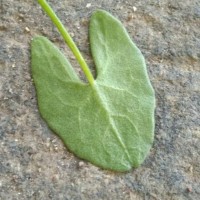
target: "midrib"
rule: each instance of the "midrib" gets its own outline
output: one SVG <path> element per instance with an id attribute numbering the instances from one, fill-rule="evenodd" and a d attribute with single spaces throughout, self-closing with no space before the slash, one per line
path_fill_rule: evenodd
<path id="1" fill-rule="evenodd" d="M 109 108 L 108 104 L 102 100 L 101 93 L 98 89 L 98 87 L 96 81 L 92 87 L 94 92 L 94 93 L 96 96 L 96 98 L 99 104 L 101 105 L 102 109 L 104 109 L 107 114 L 108 119 L 112 129 L 113 129 L 114 135 L 117 139 L 117 140 L 119 143 L 119 144 L 123 149 L 131 165 L 132 163 L 131 158 L 129 153 L 120 135 L 120 134 L 117 129 L 114 121 L 111 115 L 110 116 Z"/>

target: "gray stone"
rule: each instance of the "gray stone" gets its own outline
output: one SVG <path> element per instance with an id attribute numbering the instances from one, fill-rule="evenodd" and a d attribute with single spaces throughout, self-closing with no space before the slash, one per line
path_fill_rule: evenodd
<path id="1" fill-rule="evenodd" d="M 154 1 L 144 0 L 99 0 L 93 1 L 71 0 L 50 1 L 52 6 L 68 29 L 95 73 L 94 65 L 90 53 L 88 43 L 88 21 L 92 12 L 98 8 L 110 11 L 113 15 L 118 17 L 127 28 L 131 36 L 146 58 L 150 78 L 156 92 L 157 107 L 155 115 L 156 119 L 155 141 L 149 156 L 142 166 L 127 173 L 117 173 L 103 170 L 77 158 L 67 150 L 61 141 L 47 126 L 40 116 L 37 105 L 35 89 L 31 79 L 30 60 L 30 41 L 36 35 L 44 35 L 58 45 L 84 80 L 83 75 L 69 50 L 47 16 L 43 13 L 35 0 L 24 1 L 20 0 L 1 0 L 0 5 L 0 146 L 0 199 L 14 199 L 18 200 L 33 199 L 49 199 L 78 200 L 82 199 L 151 200 L 157 199 L 168 200 L 198 200 L 200 196 L 200 68 L 200 0 L 182 0 L 178 1 L 170 0 L 158 0 Z M 91 6 L 86 6 L 91 2 Z"/>

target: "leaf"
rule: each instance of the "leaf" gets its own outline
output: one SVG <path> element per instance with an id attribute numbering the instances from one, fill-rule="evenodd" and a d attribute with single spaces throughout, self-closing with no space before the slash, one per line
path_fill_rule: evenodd
<path id="1" fill-rule="evenodd" d="M 47 39 L 43 37 L 36 37 L 32 42 L 32 72 L 37 91 L 39 109 L 41 114 L 52 130 L 58 134 L 69 149 L 80 158 L 87 160 L 105 169 L 109 169 L 119 171 L 125 171 L 129 170 L 133 167 L 137 167 L 143 162 L 149 151 L 152 145 L 154 134 L 154 116 L 155 102 L 154 91 L 150 83 L 147 73 L 144 59 L 140 51 L 131 40 L 126 31 L 118 20 L 106 12 L 99 10 L 92 15 L 90 26 L 90 39 L 92 54 L 96 65 L 97 73 L 97 77 L 93 85 L 82 82 L 76 74 L 70 64 L 59 50 Z"/>

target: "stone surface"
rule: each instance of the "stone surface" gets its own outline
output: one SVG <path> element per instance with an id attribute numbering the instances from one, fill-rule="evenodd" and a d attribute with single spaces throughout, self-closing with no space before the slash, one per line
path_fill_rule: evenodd
<path id="1" fill-rule="evenodd" d="M 131 0 L 93 0 L 89 1 L 77 0 L 62 0 L 55 4 L 56 1 L 50 0 L 51 4 L 71 34 L 93 70 L 94 68 L 88 45 L 88 20 L 93 10 L 100 8 L 110 11 L 113 15 L 118 17 L 127 28 L 131 36 L 146 58 L 150 78 L 156 92 L 157 99 L 155 141 L 149 156 L 140 168 L 134 169 L 127 173 L 116 173 L 99 169 L 99 168 L 77 158 L 67 150 L 60 140 L 47 126 L 41 118 L 38 111 L 35 90 L 31 77 L 30 64 L 30 40 L 37 34 L 46 36 L 59 46 L 72 63 L 78 73 L 83 76 L 77 64 L 59 34 L 50 21 L 44 14 L 35 0 L 0 0 L 0 7 L 0 150 L 0 199 L 46 199 L 62 199 L 67 200 L 84 199 L 149 200 L 198 200 L 200 195 L 200 63 L 200 0 L 182 0 L 178 1 L 170 0 L 145 0 L 141 1 Z"/>

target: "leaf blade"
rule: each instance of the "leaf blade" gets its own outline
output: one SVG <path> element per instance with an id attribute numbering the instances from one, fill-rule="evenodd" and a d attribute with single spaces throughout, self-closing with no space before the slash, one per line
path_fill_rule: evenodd
<path id="1" fill-rule="evenodd" d="M 108 14 L 104 12 L 100 15 L 105 18 L 103 23 L 114 23 L 118 26 L 116 30 L 120 30 L 124 35 L 121 36 L 123 40 L 127 42 L 130 49 L 133 49 L 140 64 L 138 67 L 139 72 L 135 74 L 132 68 L 136 63 L 131 57 L 127 62 L 124 53 L 123 43 L 118 44 L 120 51 L 120 59 L 116 60 L 113 58 L 118 58 L 109 46 L 112 45 L 112 41 L 105 44 L 109 49 L 109 63 L 106 69 L 99 56 L 104 50 L 98 42 L 94 40 L 91 43 L 93 56 L 98 68 L 98 76 L 93 86 L 82 83 L 73 70 L 71 66 L 58 49 L 46 39 L 39 39 L 40 42 L 32 45 L 32 68 L 33 76 L 37 91 L 39 108 L 42 116 L 51 128 L 58 134 L 69 149 L 79 157 L 87 160 L 103 168 L 119 171 L 126 171 L 141 164 L 145 158 L 152 144 L 154 123 L 153 115 L 154 111 L 154 94 L 147 75 L 144 59 L 141 55 L 140 51 L 130 42 L 130 38 L 127 39 L 127 34 L 121 24 Z M 92 17 L 91 23 L 97 24 L 97 27 L 90 28 L 90 37 L 94 39 L 96 32 L 91 29 L 96 29 L 101 36 L 105 38 L 105 28 L 98 28 L 99 19 Z M 121 64 L 121 59 L 125 59 L 123 69 L 119 68 L 119 64 Z M 137 77 L 134 81 L 132 80 L 131 76 Z M 136 76 L 140 73 L 140 79 Z M 40 47 L 45 45 L 45 49 Z M 140 82 L 145 80 L 145 84 Z M 145 123 L 148 124 L 143 127 Z M 111 40 L 112 38 L 106 39 Z"/>

